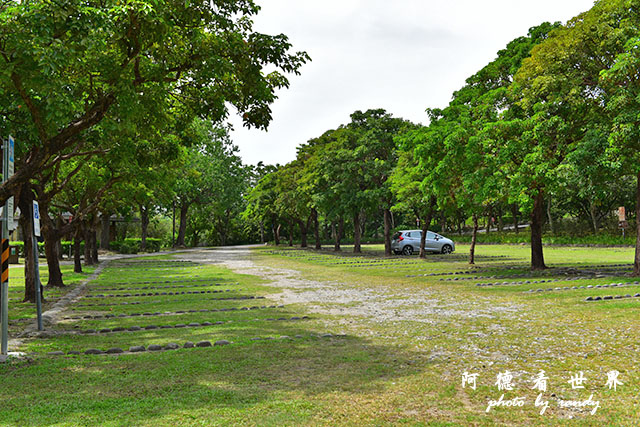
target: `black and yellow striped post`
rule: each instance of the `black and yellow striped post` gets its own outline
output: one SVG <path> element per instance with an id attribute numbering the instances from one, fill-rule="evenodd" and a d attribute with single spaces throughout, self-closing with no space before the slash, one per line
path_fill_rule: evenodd
<path id="1" fill-rule="evenodd" d="M 2 328 L 0 332 L 0 354 L 5 357 L 8 353 L 8 280 L 9 276 L 8 271 L 9 245 L 8 215 L 9 203 L 5 202 L 2 216 L 1 227 L 2 249 L 2 272 L 0 286 L 0 323 Z M 10 164 L 13 160 L 13 153 L 11 153 L 13 144 L 13 140 L 10 135 L 9 140 L 4 140 L 2 146 L 3 163 L 2 172 L 2 182 L 6 182 L 9 178 L 13 168 Z"/>
<path id="2" fill-rule="evenodd" d="M 2 266 L 1 283 L 8 283 L 9 279 L 9 256 L 10 252 L 9 247 L 9 239 L 2 239 L 2 249 L 1 258 Z"/>
<path id="3" fill-rule="evenodd" d="M 0 324 L 1 328 L 0 335 L 1 336 L 0 343 L 0 353 L 3 357 L 7 355 L 8 347 L 8 291 L 9 269 L 9 239 L 3 238 L 2 241 L 2 253 L 1 257 L 2 263 L 2 271 L 0 285 Z M 5 236 L 5 224 L 2 224 L 3 237 Z"/>
<path id="4" fill-rule="evenodd" d="M 2 356 L 6 356 L 8 351 L 8 291 L 9 269 L 9 241 L 6 237 L 6 224 L 2 223 L 2 251 L 1 255 L 2 267 L 2 271 L 0 285 L 0 324 L 1 328 L 0 335 L 0 353 Z"/>

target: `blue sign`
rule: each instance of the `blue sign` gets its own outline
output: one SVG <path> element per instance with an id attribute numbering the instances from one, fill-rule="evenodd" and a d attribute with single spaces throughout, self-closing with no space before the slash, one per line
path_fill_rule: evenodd
<path id="1" fill-rule="evenodd" d="M 9 161 L 13 163 L 14 161 L 14 141 L 13 137 L 9 136 Z"/>
<path id="2" fill-rule="evenodd" d="M 8 172 L 7 179 L 11 177 L 14 173 L 14 140 L 12 136 L 9 136 L 9 140 L 8 159 Z"/>
<path id="3" fill-rule="evenodd" d="M 33 217 L 34 231 L 34 235 L 38 237 L 40 236 L 40 219 L 39 206 L 37 201 L 33 201 Z"/>

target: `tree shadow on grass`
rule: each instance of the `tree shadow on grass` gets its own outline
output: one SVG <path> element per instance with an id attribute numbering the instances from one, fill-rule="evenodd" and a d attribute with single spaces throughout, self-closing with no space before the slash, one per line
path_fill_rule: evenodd
<path id="1" fill-rule="evenodd" d="M 227 346 L 114 356 L 42 357 L 28 364 L 0 366 L 4 385 L 0 393 L 4 408 L 0 416 L 0 424 L 31 425 L 53 424 L 86 425 L 155 425 L 175 422 L 213 424 L 216 419 L 224 424 L 259 416 L 267 407 L 272 417 L 286 417 L 285 423 L 303 423 L 313 412 L 316 398 L 333 393 L 346 393 L 358 400 L 357 395 L 377 395 L 385 389 L 386 383 L 417 372 L 433 362 L 416 360 L 416 356 L 403 352 L 392 346 L 378 345 L 357 337 L 327 337 L 313 336 L 307 331 L 302 338 L 252 341 L 245 338 Z M 300 333 L 299 329 L 280 327 L 269 332 L 285 335 Z M 265 336 L 265 330 L 255 329 L 255 334 Z M 296 405 L 303 403 L 303 409 L 295 409 Z"/>

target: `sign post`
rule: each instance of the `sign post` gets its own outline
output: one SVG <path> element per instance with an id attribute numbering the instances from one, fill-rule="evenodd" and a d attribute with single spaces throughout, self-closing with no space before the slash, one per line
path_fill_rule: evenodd
<path id="1" fill-rule="evenodd" d="M 619 227 L 622 231 L 622 236 L 624 240 L 625 237 L 625 231 L 627 227 L 628 229 L 628 223 L 626 219 L 626 216 L 625 207 L 619 207 L 617 212 L 619 219 Z"/>
<path id="2" fill-rule="evenodd" d="M 40 235 L 40 215 L 38 202 L 34 200 L 32 209 L 33 225 L 33 237 L 32 235 L 33 243 L 33 252 L 35 271 L 35 279 L 34 281 L 36 301 L 37 317 L 37 323 L 39 332 L 43 330 L 42 318 L 41 287 L 39 269 L 39 261 L 38 238 Z"/>
<path id="3" fill-rule="evenodd" d="M 9 218 L 13 219 L 13 198 L 10 198 L 5 204 L 2 214 L 2 228 L 1 233 L 2 241 L 1 265 L 2 265 L 0 289 L 1 302 L 0 303 L 0 318 L 2 329 L 1 333 L 0 354 L 7 355 L 8 349 L 8 288 L 9 272 L 8 268 L 9 246 L 8 238 L 9 236 Z M 13 174 L 14 170 L 14 140 L 10 135 L 8 140 L 3 142 L 3 176 L 2 183 L 6 182 Z M 11 212 L 8 211 L 11 207 Z"/>

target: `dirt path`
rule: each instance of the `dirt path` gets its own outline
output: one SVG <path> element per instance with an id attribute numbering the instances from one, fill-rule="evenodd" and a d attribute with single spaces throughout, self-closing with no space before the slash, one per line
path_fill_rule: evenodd
<path id="1" fill-rule="evenodd" d="M 431 324 L 482 317 L 491 318 L 497 315 L 513 314 L 519 311 L 519 307 L 512 305 L 496 305 L 484 300 L 468 301 L 453 300 L 428 289 L 414 290 L 409 294 L 405 290 L 384 288 L 379 286 L 353 286 L 335 281 L 325 282 L 304 279 L 298 271 L 257 265 L 252 259 L 251 247 L 227 247 L 189 252 L 184 258 L 197 262 L 222 264 L 237 273 L 254 275 L 269 281 L 266 285 L 278 288 L 278 292 L 268 296 L 280 304 L 304 304 L 309 312 L 342 316 L 355 316 L 367 321 L 379 322 L 394 321 L 413 321 Z"/>

